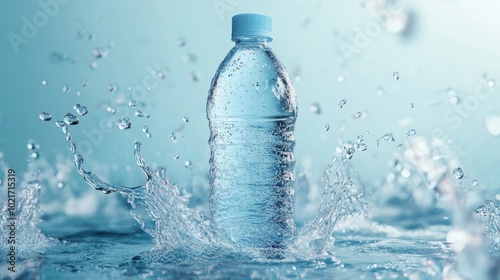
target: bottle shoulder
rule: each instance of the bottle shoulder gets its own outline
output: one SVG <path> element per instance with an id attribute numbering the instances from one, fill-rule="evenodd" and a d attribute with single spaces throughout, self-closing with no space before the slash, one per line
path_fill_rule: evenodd
<path id="1" fill-rule="evenodd" d="M 212 81 L 207 107 L 208 112 L 213 111 L 220 112 L 220 110 L 211 110 L 224 103 L 224 108 L 231 108 L 239 110 L 241 112 L 248 112 L 250 107 L 253 107 L 252 112 L 259 111 L 258 114 L 271 115 L 296 115 L 297 111 L 296 96 L 294 88 L 288 73 L 271 48 L 262 46 L 235 46 L 229 52 L 219 67 Z"/>

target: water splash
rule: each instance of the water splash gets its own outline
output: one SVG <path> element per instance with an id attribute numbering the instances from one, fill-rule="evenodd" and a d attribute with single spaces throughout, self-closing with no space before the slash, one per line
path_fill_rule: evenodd
<path id="1" fill-rule="evenodd" d="M 475 209 L 475 213 L 482 217 L 487 217 L 486 221 L 484 222 L 485 226 L 485 234 L 489 239 L 491 243 L 490 249 L 489 253 L 496 257 L 500 257 L 500 207 L 497 206 L 493 200 L 487 200 L 484 204 Z"/>
<path id="2" fill-rule="evenodd" d="M 11 246 L 15 246 L 18 260 L 43 253 L 50 246 L 56 245 L 57 241 L 55 239 L 46 237 L 40 230 L 39 225 L 41 221 L 39 201 L 40 193 L 42 185 L 39 179 L 40 172 L 38 152 L 32 151 L 38 146 L 30 142 L 28 145 L 28 169 L 23 178 L 15 187 L 9 195 L 12 200 L 7 200 L 2 207 L 2 216 L 0 222 L 0 234 L 5 237 L 10 235 L 11 226 L 15 227 L 15 243 L 1 242 L 0 247 L 2 252 L 8 252 Z M 0 181 L 6 181 L 7 173 L 18 176 L 21 174 L 15 174 L 15 170 L 8 168 L 0 157 Z M 18 264 L 16 272 L 23 270 L 22 266 Z M 15 202 L 14 207 L 8 202 Z M 37 157 L 32 156 L 33 153 L 37 153 Z M 3 271 L 7 269 L 2 267 Z"/>
<path id="3" fill-rule="evenodd" d="M 333 234 L 336 225 L 339 220 L 350 215 L 361 215 L 364 203 L 363 205 L 359 200 L 364 194 L 363 192 L 353 193 L 348 189 L 353 187 L 353 182 L 350 176 L 347 156 L 342 156 L 340 162 L 336 166 L 335 162 L 328 165 L 322 176 L 322 181 L 324 185 L 324 190 L 321 199 L 321 203 L 315 217 L 309 221 L 300 229 L 292 247 L 295 255 L 299 259 L 313 259 L 319 256 L 324 256 L 328 255 L 335 241 Z"/>
<path id="4" fill-rule="evenodd" d="M 210 218 L 202 213 L 198 219 L 194 213 L 187 205 L 189 200 L 181 194 L 178 187 L 170 182 L 166 175 L 166 169 L 161 167 L 154 169 L 149 166 L 141 155 L 141 143 L 136 141 L 134 151 L 137 165 L 145 174 L 146 182 L 139 186 L 131 187 L 109 184 L 100 179 L 95 173 L 84 169 L 84 158 L 77 150 L 77 145 L 73 140 L 69 130 L 69 125 L 65 124 L 62 128 L 70 145 L 70 149 L 74 155 L 74 161 L 77 171 L 91 187 L 106 194 L 116 192 L 125 197 L 132 207 L 131 214 L 139 223 L 142 229 L 153 237 L 153 248 L 148 252 L 142 254 L 139 258 L 148 262 L 189 262 L 195 259 L 225 259 L 262 262 L 277 261 L 308 260 L 329 255 L 334 242 L 333 231 L 338 221 L 345 217 L 361 215 L 365 206 L 359 201 L 365 193 L 355 188 L 356 183 L 351 178 L 348 162 L 355 150 L 346 143 L 341 145 L 346 149 L 339 163 L 334 162 L 328 166 L 323 175 L 324 190 L 320 206 L 314 218 L 303 226 L 297 235 L 287 242 L 287 249 L 259 249 L 241 247 L 232 243 L 221 236 L 212 228 Z M 137 210 L 139 206 L 146 210 L 147 216 L 142 215 Z M 153 220 L 154 227 L 147 227 L 145 220 Z M 188 167 L 192 164 L 187 160 L 185 165 Z"/>

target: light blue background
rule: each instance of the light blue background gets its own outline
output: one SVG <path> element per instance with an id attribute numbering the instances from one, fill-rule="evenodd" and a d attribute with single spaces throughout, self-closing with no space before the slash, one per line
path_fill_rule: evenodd
<path id="1" fill-rule="evenodd" d="M 404 140 L 408 128 L 415 128 L 418 135 L 430 137 L 441 134 L 445 141 L 451 140 L 451 150 L 460 157 L 466 180 L 478 179 L 480 183 L 491 188 L 498 188 L 499 139 L 486 131 L 485 118 L 493 114 L 500 115 L 500 85 L 493 87 L 489 95 L 472 106 L 468 116 L 457 119 L 448 95 L 448 87 L 455 91 L 462 107 L 464 100 L 473 98 L 475 89 L 487 80 L 500 78 L 499 2 L 492 0 L 478 1 L 402 1 L 402 12 L 409 16 L 408 31 L 394 34 L 383 30 L 372 36 L 347 59 L 339 48 L 347 45 L 356 47 L 355 40 L 369 28 L 383 23 L 360 1 L 245 1 L 227 0 L 205 1 L 73 1 L 59 5 L 59 9 L 16 53 L 8 38 L 9 33 L 22 34 L 23 16 L 33 23 L 33 15 L 43 10 L 37 1 L 1 1 L 0 6 L 0 149 L 6 162 L 20 173 L 26 168 L 26 142 L 31 138 L 41 145 L 41 155 L 55 164 L 57 155 L 71 158 L 64 136 L 54 124 L 77 103 L 87 106 L 90 111 L 72 131 L 76 142 L 92 142 L 89 133 L 102 133 L 102 140 L 90 145 L 91 152 L 84 152 L 86 166 L 114 183 L 134 185 L 144 181 L 133 159 L 133 141 L 143 141 L 144 156 L 149 162 L 167 166 L 170 178 L 179 185 L 207 187 L 209 148 L 207 142 L 209 134 L 205 111 L 206 98 L 211 79 L 220 63 L 233 44 L 230 40 L 231 15 L 245 12 L 260 12 L 273 16 L 274 41 L 270 44 L 294 78 L 299 104 L 299 116 L 296 127 L 296 149 L 297 167 L 307 166 L 317 179 L 334 154 L 341 123 L 345 121 L 344 138 L 354 141 L 357 135 L 363 135 L 369 150 L 356 153 L 352 161 L 361 179 L 368 183 L 386 176 L 388 168 L 386 163 Z M 104 118 L 119 119 L 106 112 L 104 104 L 123 94 L 127 95 L 127 88 L 141 86 L 150 75 L 146 69 L 158 67 L 169 68 L 169 75 L 142 100 L 146 107 L 131 108 L 123 105 L 120 115 L 129 117 L 133 124 L 131 130 L 104 132 L 99 127 L 99 121 Z M 377 148 L 376 139 L 391 131 L 397 139 L 394 143 L 384 142 Z M 96 48 L 106 48 L 111 45 L 107 58 L 95 59 L 91 52 Z M 183 123 L 184 127 L 175 144 L 169 140 L 170 134 Z M 44 123 L 37 116 L 44 110 L 54 115 L 52 122 Z M 414 123 L 406 127 L 398 126 L 398 121 L 407 117 L 414 118 Z M 54 52 L 69 58 L 59 63 L 51 63 Z M 316 102 L 321 105 L 321 115 L 310 112 L 310 105 Z M 149 119 L 134 117 L 135 108 L 151 115 Z M 120 83 L 118 93 L 109 93 L 106 85 Z M 147 138 L 140 129 L 147 124 L 153 137 Z M 366 114 L 366 118 L 357 119 L 352 116 L 358 111 Z M 344 97 L 348 103 L 340 110 L 337 105 Z M 87 188 L 81 179 L 77 179 L 78 188 Z M 70 92 L 61 91 L 64 84 L 71 86 Z M 185 159 L 192 162 L 191 168 L 184 168 Z M 93 39 L 81 38 L 80 34 L 92 34 Z M 393 71 L 399 72 L 400 80 L 393 79 Z M 81 80 L 89 81 L 87 87 L 81 87 Z M 97 68 L 91 70 L 90 63 L 98 62 Z M 384 89 L 384 95 L 376 94 L 379 87 Z M 184 116 L 190 117 L 188 124 L 181 121 Z M 186 41 L 184 46 L 178 46 L 179 39 Z M 326 123 L 332 126 L 328 132 L 324 128 Z M 337 81 L 339 76 L 346 77 L 344 82 Z M 193 82 L 193 72 L 200 78 Z M 186 62 L 186 56 L 196 58 Z"/>

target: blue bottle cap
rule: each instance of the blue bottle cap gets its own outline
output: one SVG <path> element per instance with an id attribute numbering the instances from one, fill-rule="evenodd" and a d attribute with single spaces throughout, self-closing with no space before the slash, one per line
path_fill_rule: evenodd
<path id="1" fill-rule="evenodd" d="M 232 41 L 236 41 L 236 38 L 241 37 L 267 37 L 268 41 L 272 41 L 272 18 L 269 16 L 261 14 L 249 13 L 239 14 L 232 17 Z"/>

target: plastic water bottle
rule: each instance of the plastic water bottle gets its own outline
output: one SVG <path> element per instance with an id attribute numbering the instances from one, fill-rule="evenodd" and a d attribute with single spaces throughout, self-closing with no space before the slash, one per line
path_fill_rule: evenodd
<path id="1" fill-rule="evenodd" d="M 239 246 L 257 248 L 273 253 L 286 247 L 286 241 L 295 233 L 294 206 L 294 189 L 295 181 L 293 173 L 295 162 L 293 153 L 295 142 L 294 129 L 297 113 L 296 95 L 290 78 L 284 67 L 268 45 L 272 40 L 271 17 L 259 14 L 239 14 L 232 17 L 232 40 L 236 43 L 220 65 L 212 81 L 207 103 L 207 117 L 209 121 L 211 154 L 210 163 L 210 206 L 214 225 L 217 231 Z"/>

